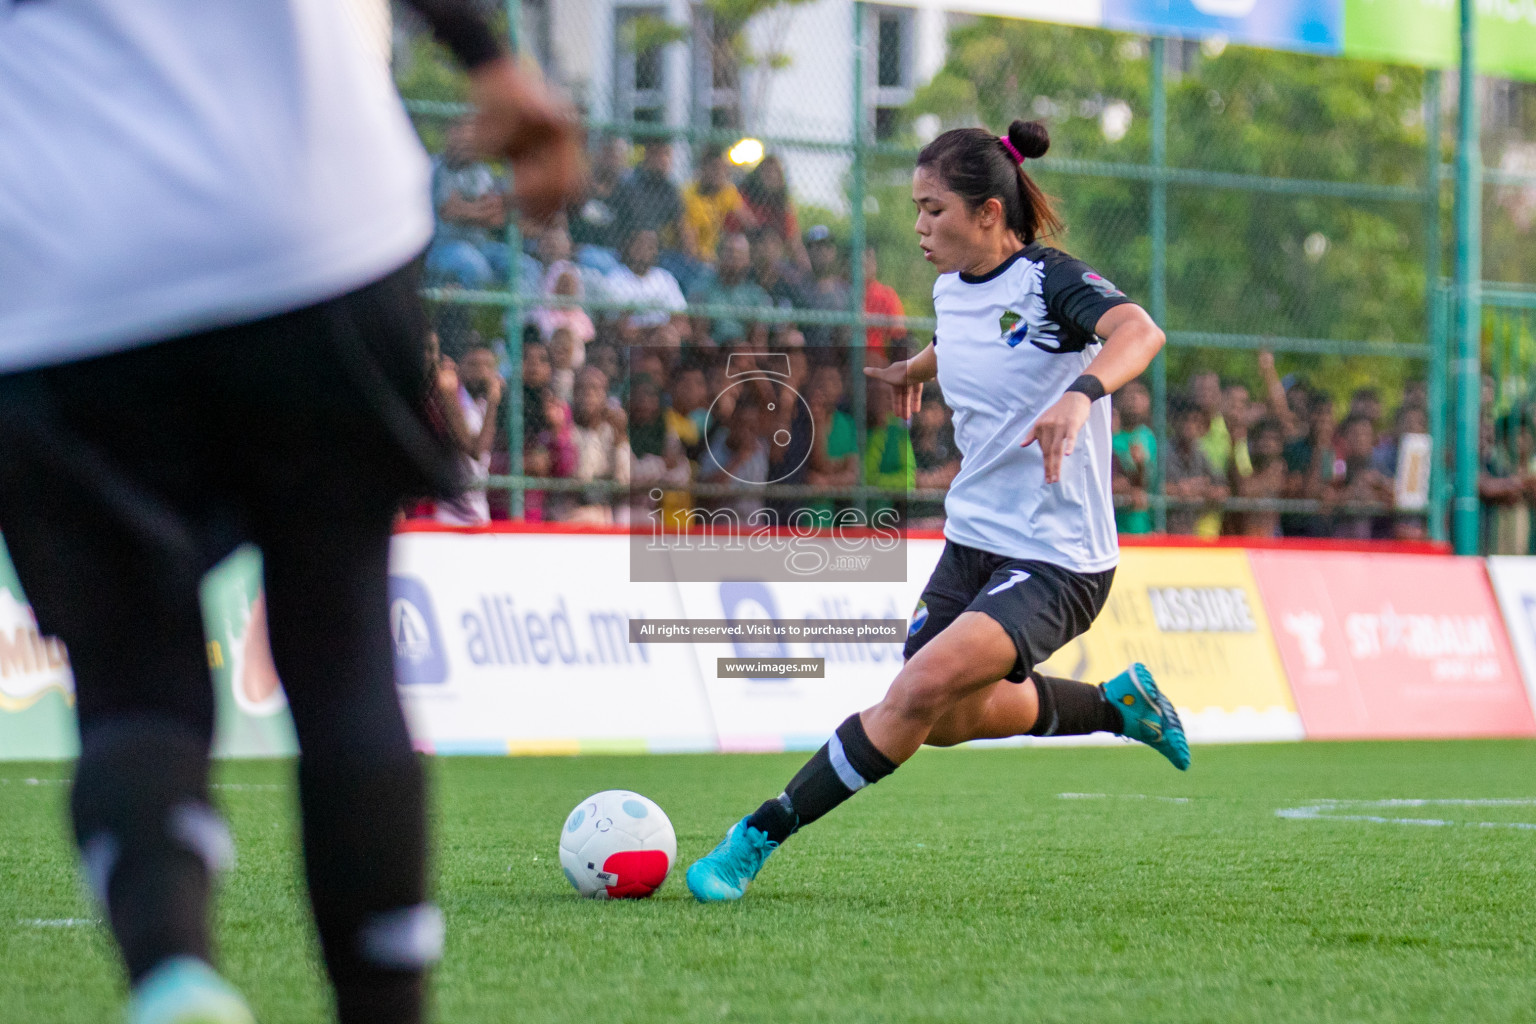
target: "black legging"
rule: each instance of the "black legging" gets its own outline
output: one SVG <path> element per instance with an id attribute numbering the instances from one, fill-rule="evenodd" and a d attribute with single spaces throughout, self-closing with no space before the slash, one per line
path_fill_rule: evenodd
<path id="1" fill-rule="evenodd" d="M 206 569 L 243 539 L 263 550 L 271 647 L 302 749 L 299 771 L 306 871 L 321 940 L 344 1024 L 419 1020 L 421 973 L 409 948 L 368 959 L 359 935 L 381 915 L 421 905 L 426 897 L 424 784 L 395 691 L 387 596 L 390 529 L 395 508 L 406 492 L 442 488 L 455 462 L 414 414 L 423 384 L 425 324 L 416 296 L 414 264 L 348 296 L 281 316 L 53 369 L 0 377 L 0 526 L 41 627 L 66 642 L 75 678 L 82 747 L 71 807 L 88 872 L 105 871 L 109 914 L 131 976 L 136 979 L 170 955 L 208 956 L 206 851 L 187 839 L 177 814 L 207 804 L 207 765 L 215 714 L 197 588 Z"/>

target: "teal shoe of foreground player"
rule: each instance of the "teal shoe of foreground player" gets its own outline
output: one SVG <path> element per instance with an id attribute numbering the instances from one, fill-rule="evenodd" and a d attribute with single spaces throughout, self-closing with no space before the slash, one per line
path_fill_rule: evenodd
<path id="1" fill-rule="evenodd" d="M 1173 706 L 1157 687 L 1148 669 L 1138 661 L 1117 677 L 1102 684 L 1106 696 L 1120 711 L 1124 724 L 1123 734 L 1148 745 L 1162 754 L 1179 770 L 1187 770 L 1191 762 L 1189 747 L 1179 716 Z"/>
<path id="2" fill-rule="evenodd" d="M 686 875 L 687 887 L 699 902 L 719 902 L 739 900 L 766 861 L 779 844 L 770 840 L 765 832 L 748 825 L 746 817 L 734 825 L 713 851 L 690 866 Z"/>
<path id="3" fill-rule="evenodd" d="M 149 972 L 134 988 L 128 1008 L 128 1024 L 255 1024 L 255 1019 L 243 998 L 204 961 L 191 957 L 181 956 L 166 960 Z"/>

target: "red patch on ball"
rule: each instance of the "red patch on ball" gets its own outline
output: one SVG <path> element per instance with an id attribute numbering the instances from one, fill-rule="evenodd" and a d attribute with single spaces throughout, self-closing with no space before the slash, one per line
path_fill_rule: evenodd
<path id="1" fill-rule="evenodd" d="M 603 863 L 603 871 L 616 876 L 616 883 L 606 886 L 608 897 L 616 899 L 641 899 L 652 895 L 661 885 L 669 870 L 669 859 L 663 850 L 636 850 L 613 853 Z"/>

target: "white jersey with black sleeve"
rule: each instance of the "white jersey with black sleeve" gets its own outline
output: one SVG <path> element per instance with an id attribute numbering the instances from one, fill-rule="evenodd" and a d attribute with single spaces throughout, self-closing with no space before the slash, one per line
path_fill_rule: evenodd
<path id="1" fill-rule="evenodd" d="M 87 358 L 186 333 L 251 320 L 336 297 L 386 275 L 425 249 L 432 232 L 427 158 L 393 88 L 388 69 L 340 0 L 0 0 L 0 373 Z"/>
<path id="2" fill-rule="evenodd" d="M 938 380 L 954 418 L 954 433 L 963 460 L 946 498 L 946 537 L 959 544 L 1013 558 L 1040 560 L 1082 573 L 1107 571 L 1119 562 L 1111 483 L 1111 413 L 1108 401 L 1095 401 L 1072 454 L 1063 460 L 1060 483 L 1046 486 L 1040 445 L 1019 446 L 1034 420 L 1061 398 L 1101 348 L 1093 328 L 1107 310 L 1131 300 L 1083 262 L 1054 249 L 1033 243 L 984 276 L 955 273 L 940 276 L 934 286 Z"/>

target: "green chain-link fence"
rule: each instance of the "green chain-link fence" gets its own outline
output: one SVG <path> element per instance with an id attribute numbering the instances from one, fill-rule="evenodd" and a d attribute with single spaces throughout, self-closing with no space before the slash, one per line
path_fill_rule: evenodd
<path id="1" fill-rule="evenodd" d="M 1252 419 L 1275 419 L 1288 451 L 1228 452 L 1233 464 L 1288 462 L 1292 485 L 1244 484 L 1258 474 L 1216 467 L 1235 490 L 1223 503 L 1171 495 L 1158 459 L 1141 475 L 1152 528 L 1163 529 L 1170 512 L 1198 511 L 1206 529 L 1223 506 L 1229 529 L 1245 512 L 1262 532 L 1284 511 L 1286 529 L 1317 530 L 1321 513 L 1419 524 L 1436 538 L 1446 533 L 1450 330 L 1456 321 L 1448 288 L 1455 77 L 1412 67 L 1022 21 L 825 0 L 673 0 L 661 4 L 523 3 L 508 10 L 518 45 L 579 103 L 589 129 L 594 189 L 570 208 L 562 233 L 507 224 L 514 259 L 491 267 L 495 280 L 439 274 L 430 292 L 443 336 L 505 338 L 507 457 L 491 480 L 521 516 L 527 492 L 591 491 L 594 483 L 525 472 L 523 455 L 538 421 L 520 376 L 532 313 L 576 303 L 590 313 L 596 351 L 633 342 L 623 324 L 635 297 L 604 287 L 633 225 L 657 222 L 664 266 L 682 283 L 691 323 L 716 337 L 684 339 L 684 350 L 734 343 L 739 325 L 779 343 L 792 326 L 811 344 L 845 350 L 846 405 L 862 452 L 867 444 L 865 353 L 903 335 L 919 348 L 931 330 L 931 274 L 911 232 L 910 173 L 919 145 L 945 127 L 980 123 L 1001 131 L 1014 116 L 1047 122 L 1053 147 L 1034 175 L 1057 200 L 1069 230 L 1055 243 L 1086 260 L 1144 305 L 1167 330 L 1170 346 L 1148 374 L 1157 452 L 1177 447 L 1166 412 L 1201 370 L 1248 389 Z M 1536 282 L 1536 96 L 1527 85 L 1483 79 L 1484 267 L 1491 280 Z M 1429 507 L 1413 516 L 1396 515 L 1378 488 L 1345 486 L 1355 471 L 1348 440 L 1308 434 L 1306 410 L 1264 405 L 1278 378 L 1334 400 L 1336 413 L 1379 394 L 1378 425 L 1393 429 L 1397 405 L 1419 405 L 1434 447 Z M 1484 363 L 1495 378 L 1493 416 L 1529 404 L 1532 293 L 1517 285 L 1488 286 Z M 396 73 L 428 147 L 441 152 L 463 91 L 444 60 L 418 32 L 397 32 Z M 772 289 L 772 306 L 749 300 L 752 290 L 719 286 L 722 237 L 745 226 L 756 276 L 761 247 L 773 248 L 796 285 Z M 752 219 L 710 212 L 707 164 L 723 150 L 726 183 L 748 197 Z M 580 299 L 549 295 L 548 265 L 567 258 L 576 263 Z M 1333 482 L 1320 493 L 1292 486 L 1309 453 Z M 930 475 L 920 445 L 917 499 L 941 500 L 943 474 Z M 626 186 L 647 162 L 677 195 Z M 879 493 L 867 472 L 835 492 L 849 498 Z M 882 287 L 867 310 L 867 267 Z M 654 207 L 680 201 L 677 217 Z M 1273 376 L 1258 353 L 1273 352 Z"/>

